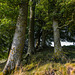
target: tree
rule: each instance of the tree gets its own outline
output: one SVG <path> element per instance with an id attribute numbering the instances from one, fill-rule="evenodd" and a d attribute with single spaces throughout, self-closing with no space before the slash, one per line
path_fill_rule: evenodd
<path id="1" fill-rule="evenodd" d="M 38 28 L 38 31 L 37 31 L 35 39 L 36 39 L 36 45 L 35 46 L 37 50 L 40 46 L 40 40 L 42 33 L 40 25 Z"/>
<path id="2" fill-rule="evenodd" d="M 58 23 L 59 25 L 59 20 L 58 22 L 59 16 L 58 17 L 59 12 L 58 14 L 59 10 L 59 7 L 56 5 L 58 5 L 58 1 L 56 0 L 52 1 L 48 0 L 49 4 L 48 9 L 49 17 L 53 19 L 50 20 L 53 20 L 53 26 L 52 24 L 53 29 L 54 39 L 54 55 L 59 57 L 62 50 L 60 40 L 60 33 L 58 27 L 59 27 Z M 51 8 L 51 6 L 52 6 L 52 7 Z"/>
<path id="3" fill-rule="evenodd" d="M 19 66 L 20 65 L 22 53 L 24 45 L 25 35 L 27 22 L 27 18 L 28 8 L 28 0 L 21 0 L 21 2 L 19 6 L 20 7 L 19 10 L 19 15 L 17 20 L 15 33 L 14 36 L 11 48 L 7 62 L 3 70 L 3 74 L 6 75 L 7 73 L 8 72 L 14 69 L 14 68 Z"/>
<path id="4" fill-rule="evenodd" d="M 42 47 L 45 47 L 46 45 L 46 39 L 45 41 L 46 37 L 46 34 L 44 28 L 42 31 Z"/>
<path id="5" fill-rule="evenodd" d="M 68 23 L 73 21 L 72 19 L 71 21 L 72 13 L 74 10 L 75 9 L 71 7 L 71 10 L 70 7 L 71 6 L 75 5 L 74 4 L 74 2 L 70 0 L 64 1 L 60 0 L 56 0 L 52 1 L 48 0 L 49 4 L 48 9 L 49 9 L 48 14 L 49 12 L 49 18 L 50 16 L 49 20 L 51 18 L 52 21 L 53 19 L 53 26 L 54 40 L 54 52 L 55 56 L 61 57 L 62 54 L 63 56 L 61 45 L 60 38 L 61 40 L 60 36 L 60 32 L 59 29 L 68 25 Z M 65 22 L 65 26 L 64 24 Z M 69 12 L 70 12 L 70 13 L 69 14 Z M 67 28 L 66 27 L 66 29 L 67 29 Z M 65 34 L 65 33 L 64 32 L 64 34 Z"/>
<path id="6" fill-rule="evenodd" d="M 60 40 L 60 35 L 58 27 L 58 21 L 54 19 L 53 20 L 53 27 L 54 39 L 54 51 L 55 55 L 60 56 L 60 54 L 62 50 Z"/>
<path id="7" fill-rule="evenodd" d="M 35 9 L 36 1 L 32 0 L 30 0 L 30 17 L 29 30 L 29 36 L 28 40 L 29 38 L 28 43 L 28 49 L 27 54 L 31 55 L 29 54 L 34 53 L 34 25 L 35 13 Z"/>

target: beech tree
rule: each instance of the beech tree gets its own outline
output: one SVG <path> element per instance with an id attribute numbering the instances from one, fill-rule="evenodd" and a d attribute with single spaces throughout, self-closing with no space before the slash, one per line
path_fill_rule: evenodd
<path id="1" fill-rule="evenodd" d="M 29 30 L 29 36 L 28 40 L 29 38 L 28 43 L 28 47 L 27 54 L 31 55 L 29 54 L 34 53 L 34 25 L 35 13 L 35 9 L 36 1 L 34 0 L 30 0 L 30 17 Z"/>
<path id="2" fill-rule="evenodd" d="M 28 7 L 28 0 L 21 0 L 21 3 L 19 5 L 19 14 L 16 25 L 16 28 L 13 40 L 11 48 L 7 62 L 3 70 L 3 74 L 6 75 L 8 71 L 10 71 L 14 69 L 14 68 L 19 66 L 20 65 L 22 53 L 24 46 L 25 35 L 27 23 L 27 19 Z"/>
<path id="3" fill-rule="evenodd" d="M 59 13 L 59 7 L 57 7 L 58 3 L 58 1 L 56 0 L 52 1 L 48 0 L 49 3 L 48 8 L 49 12 L 48 10 L 49 16 L 49 17 L 53 18 L 51 19 L 53 22 L 53 26 L 52 24 L 53 30 L 53 32 L 54 36 L 53 34 L 54 38 L 54 56 L 58 57 L 57 56 L 59 57 L 61 53 L 62 49 L 61 47 L 60 36 L 60 32 L 58 28 L 59 27 L 58 23 L 59 25 L 59 19 L 58 21 L 59 18 L 58 13 L 59 15 L 58 11 Z M 52 7 L 53 8 L 50 7 L 51 5 Z M 51 10 L 50 11 L 50 9 L 51 9 Z"/>
<path id="4" fill-rule="evenodd" d="M 60 40 L 60 33 L 58 27 L 58 21 L 54 19 L 53 20 L 53 27 L 54 39 L 54 51 L 55 55 L 60 56 L 62 50 Z"/>
<path id="5" fill-rule="evenodd" d="M 60 35 L 60 31 L 58 31 L 64 27 L 68 26 L 72 21 L 73 23 L 72 14 L 74 12 L 74 8 L 71 7 L 71 10 L 70 7 L 71 6 L 75 5 L 74 4 L 74 2 L 70 0 L 66 1 L 67 0 L 64 1 L 60 0 L 56 0 L 52 1 L 48 0 L 49 3 L 48 8 L 49 12 L 48 10 L 49 15 L 49 19 L 50 19 L 50 17 L 53 22 L 53 26 L 51 27 L 53 27 L 54 41 L 54 55 L 59 57 L 60 58 L 62 54 L 63 56 L 61 45 L 60 38 L 61 40 Z M 68 9 L 69 9 L 69 10 L 68 11 Z M 71 13 L 68 13 L 69 12 Z"/>

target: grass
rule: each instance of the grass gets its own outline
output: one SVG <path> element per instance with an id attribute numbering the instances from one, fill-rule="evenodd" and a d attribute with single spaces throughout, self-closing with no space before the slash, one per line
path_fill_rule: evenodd
<path id="1" fill-rule="evenodd" d="M 61 61 L 57 62 L 53 61 L 51 61 L 51 58 L 53 54 L 53 48 L 52 47 L 48 47 L 44 49 L 41 50 L 35 54 L 30 57 L 32 58 L 29 58 L 28 62 L 27 62 L 26 62 L 25 58 L 22 62 L 22 67 L 19 67 L 21 68 L 17 71 L 16 69 L 15 72 L 10 75 L 51 75 L 53 73 L 57 75 L 70 75 L 68 74 L 73 75 L 75 75 L 75 49 L 74 51 L 75 47 L 74 45 L 73 47 L 71 46 L 72 47 L 64 46 L 63 49 L 64 53 L 66 54 L 69 59 L 65 61 L 67 62 L 65 63 L 61 63 Z M 2 72 L 2 69 L 0 65 L 1 70 Z M 5 66 L 3 65 L 2 65 L 3 67 Z M 25 64 L 27 63 L 28 63 L 29 64 Z"/>
<path id="2" fill-rule="evenodd" d="M 43 65 L 39 65 L 39 67 L 37 64 L 36 68 L 35 66 L 36 65 L 27 65 L 25 68 L 23 65 L 22 69 L 21 67 L 19 71 L 15 71 L 14 74 L 12 72 L 12 75 L 53 75 L 51 74 L 54 73 L 54 75 L 56 74 L 57 75 L 70 75 L 68 74 L 73 75 L 74 74 L 75 75 L 75 64 L 73 63 L 65 63 L 67 64 L 55 63 L 51 62 L 50 64 L 50 62 Z M 34 67 L 35 67 L 35 68 L 31 69 L 31 66 Z M 70 69 L 70 70 L 69 71 L 69 69 Z"/>

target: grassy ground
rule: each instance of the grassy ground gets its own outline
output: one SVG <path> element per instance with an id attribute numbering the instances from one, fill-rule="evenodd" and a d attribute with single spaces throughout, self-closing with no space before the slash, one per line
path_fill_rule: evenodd
<path id="1" fill-rule="evenodd" d="M 31 56 L 31 59 L 30 57 L 27 63 L 25 59 L 22 61 L 22 66 L 19 71 L 15 71 L 15 73 L 14 74 L 12 73 L 11 75 L 56 75 L 54 74 L 59 75 L 75 75 L 75 46 L 66 46 L 68 47 L 64 46 L 63 49 L 64 53 L 66 54 L 68 59 L 66 59 L 66 62 L 60 62 L 62 61 L 56 62 L 53 60 L 52 62 L 51 58 L 53 54 L 53 48 L 51 47 L 47 47 L 43 49 L 42 49 L 35 54 Z M 0 70 L 1 68 L 0 72 L 3 68 L 5 63 L 3 62 L 4 63 L 0 63 Z"/>

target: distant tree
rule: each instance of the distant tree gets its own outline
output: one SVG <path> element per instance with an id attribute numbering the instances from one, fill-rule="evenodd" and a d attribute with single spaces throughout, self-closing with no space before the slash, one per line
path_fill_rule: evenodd
<path id="1" fill-rule="evenodd" d="M 74 8 L 70 9 L 69 6 L 70 4 L 71 6 L 71 2 L 74 6 L 74 2 L 70 0 L 71 1 L 68 1 L 56 0 L 52 1 L 48 0 L 49 4 L 48 9 L 49 9 L 48 14 L 49 12 L 49 18 L 50 16 L 49 20 L 51 18 L 52 21 L 53 19 L 53 26 L 54 40 L 54 52 L 55 56 L 62 57 L 61 55 L 63 55 L 61 45 L 60 38 L 61 40 L 60 36 L 60 32 L 59 29 L 63 29 L 61 28 L 68 26 L 70 22 L 71 23 L 73 21 L 71 17 L 72 17 L 72 12 L 74 11 Z M 69 13 L 67 12 L 71 12 L 71 13 Z M 71 10 L 72 11 L 70 11 L 70 10 Z M 65 33 L 64 32 L 64 34 L 65 34 Z"/>
<path id="2" fill-rule="evenodd" d="M 60 33 L 58 27 L 58 21 L 54 19 L 53 20 L 53 26 L 54 38 L 54 51 L 55 55 L 60 56 L 60 54 L 62 50 L 60 40 Z"/>

